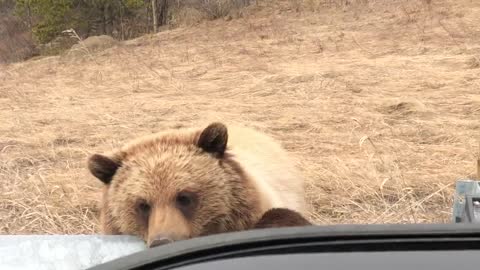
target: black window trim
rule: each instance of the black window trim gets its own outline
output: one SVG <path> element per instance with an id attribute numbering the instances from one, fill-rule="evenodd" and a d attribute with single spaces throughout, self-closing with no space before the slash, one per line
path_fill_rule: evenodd
<path id="1" fill-rule="evenodd" d="M 388 225 L 384 224 L 368 225 L 338 225 L 261 229 L 207 236 L 177 242 L 145 250 L 90 268 L 90 270 L 126 270 L 153 269 L 168 269 L 189 264 L 220 259 L 271 254 L 289 254 L 307 252 L 348 252 L 371 251 L 399 251 L 432 250 L 460 250 L 473 249 L 480 250 L 480 225 L 471 223 L 458 223 L 456 224 L 400 224 Z"/>

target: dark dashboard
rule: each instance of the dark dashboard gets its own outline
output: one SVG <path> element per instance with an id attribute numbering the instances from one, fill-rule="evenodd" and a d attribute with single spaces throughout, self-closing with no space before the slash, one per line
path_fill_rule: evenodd
<path id="1" fill-rule="evenodd" d="M 91 268 L 91 270 L 175 269 L 182 270 L 226 269 L 230 270 L 251 269 L 274 270 L 293 269 L 297 270 L 322 269 L 405 269 L 473 269 L 480 260 L 480 226 L 476 224 L 464 224 L 366 225 L 308 226 L 284 228 L 260 229 L 202 237 L 177 242 L 149 249 Z"/>

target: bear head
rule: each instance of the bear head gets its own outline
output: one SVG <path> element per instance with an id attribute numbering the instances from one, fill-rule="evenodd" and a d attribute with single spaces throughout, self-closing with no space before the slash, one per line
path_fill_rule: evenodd
<path id="1" fill-rule="evenodd" d="M 221 123 L 212 123 L 203 129 L 177 133 L 173 131 L 158 134 L 136 141 L 109 155 L 95 154 L 88 158 L 88 166 L 90 173 L 104 183 L 104 193 L 102 209 L 103 225 L 113 234 L 126 234 L 140 236 L 150 247 L 203 235 L 247 229 L 251 227 L 258 218 L 258 197 L 238 164 L 233 161 L 228 152 L 228 132 L 226 126 Z"/>

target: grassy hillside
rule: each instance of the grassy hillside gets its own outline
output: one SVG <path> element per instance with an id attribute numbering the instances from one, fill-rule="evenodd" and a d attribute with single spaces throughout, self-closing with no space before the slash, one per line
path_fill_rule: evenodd
<path id="1" fill-rule="evenodd" d="M 0 66 L 0 233 L 98 233 L 97 207 L 100 183 L 87 172 L 85 161 L 89 153 L 106 151 L 134 137 L 172 127 L 199 125 L 213 121 L 240 122 L 260 129 L 282 140 L 286 148 L 296 155 L 308 180 L 308 197 L 313 206 L 311 218 L 320 224 L 343 223 L 405 223 L 450 222 L 452 200 L 455 180 L 475 173 L 474 160 L 478 155 L 480 127 L 480 2 L 467 0 L 409 1 L 352 1 L 347 5 L 318 5 L 314 1 L 291 1 L 259 2 L 259 6 L 246 9 L 241 17 L 215 20 L 195 26 L 175 29 L 125 42 L 106 50 L 79 56 L 64 55 Z"/>

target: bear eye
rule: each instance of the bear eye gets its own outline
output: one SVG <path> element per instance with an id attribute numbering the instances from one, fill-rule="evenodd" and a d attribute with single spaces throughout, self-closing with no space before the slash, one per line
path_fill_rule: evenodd
<path id="1" fill-rule="evenodd" d="M 189 195 L 184 193 L 180 193 L 177 197 L 177 202 L 178 206 L 183 207 L 188 207 L 192 204 L 192 200 Z"/>
<path id="2" fill-rule="evenodd" d="M 197 204 L 197 196 L 195 193 L 186 191 L 182 191 L 177 194 L 175 203 L 177 208 L 182 211 L 182 212 L 186 217 L 190 217 L 192 216 Z"/>
<path id="3" fill-rule="evenodd" d="M 137 210 L 142 216 L 147 217 L 149 216 L 151 210 L 151 206 L 144 200 L 140 200 L 138 204 L 137 205 Z"/>

